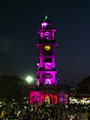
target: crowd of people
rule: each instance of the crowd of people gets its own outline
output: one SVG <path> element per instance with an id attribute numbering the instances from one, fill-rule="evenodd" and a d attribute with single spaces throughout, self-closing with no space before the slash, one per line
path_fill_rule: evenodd
<path id="1" fill-rule="evenodd" d="M 69 114 L 67 114 L 65 106 L 57 105 L 48 105 L 44 104 L 40 106 L 33 105 L 27 104 L 28 105 L 16 104 L 7 104 L 3 106 L 2 106 L 0 110 L 0 120 L 81 120 L 82 116 L 80 112 L 78 111 L 73 114 L 72 116 L 71 111 L 72 110 L 69 110 Z"/>

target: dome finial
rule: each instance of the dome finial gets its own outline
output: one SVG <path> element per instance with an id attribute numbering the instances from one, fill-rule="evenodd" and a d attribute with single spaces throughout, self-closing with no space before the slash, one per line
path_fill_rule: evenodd
<path id="1" fill-rule="evenodd" d="M 46 13 L 44 21 L 48 18 L 47 14 Z"/>

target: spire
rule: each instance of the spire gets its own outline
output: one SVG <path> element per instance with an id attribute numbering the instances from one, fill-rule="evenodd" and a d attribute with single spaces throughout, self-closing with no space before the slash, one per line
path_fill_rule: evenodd
<path id="1" fill-rule="evenodd" d="M 47 15 L 46 13 L 45 18 L 41 24 L 41 28 L 48 28 L 52 29 L 53 28 L 52 25 L 51 21 L 49 20 Z"/>
<path id="2" fill-rule="evenodd" d="M 48 17 L 46 13 L 44 21 L 48 19 Z"/>

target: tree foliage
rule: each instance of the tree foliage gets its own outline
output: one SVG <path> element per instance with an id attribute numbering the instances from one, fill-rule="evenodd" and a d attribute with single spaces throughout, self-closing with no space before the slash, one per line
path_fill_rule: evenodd
<path id="1" fill-rule="evenodd" d="M 18 76 L 14 75 L 10 76 L 9 74 L 9 76 L 5 75 L 0 75 L 0 100 L 2 101 L 6 101 L 7 102 L 12 100 L 13 99 L 17 100 L 15 101 L 20 101 L 20 99 L 24 97 L 24 92 L 22 91 L 25 91 L 26 87 L 25 89 L 26 83 L 26 81 L 22 79 Z"/>

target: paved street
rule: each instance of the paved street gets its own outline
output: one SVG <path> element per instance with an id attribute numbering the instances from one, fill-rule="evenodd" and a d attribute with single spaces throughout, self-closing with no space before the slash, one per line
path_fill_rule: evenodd
<path id="1" fill-rule="evenodd" d="M 82 114 L 82 120 L 88 120 L 86 116 L 86 114 Z"/>
<path id="2" fill-rule="evenodd" d="M 88 120 L 86 114 L 87 113 L 81 113 L 82 115 L 82 119 L 80 120 Z M 70 112 L 68 110 L 64 110 L 66 111 L 63 111 L 63 115 L 64 119 L 66 114 L 68 115 Z M 72 110 L 71 113 L 73 116 L 75 114 L 75 110 Z"/>

